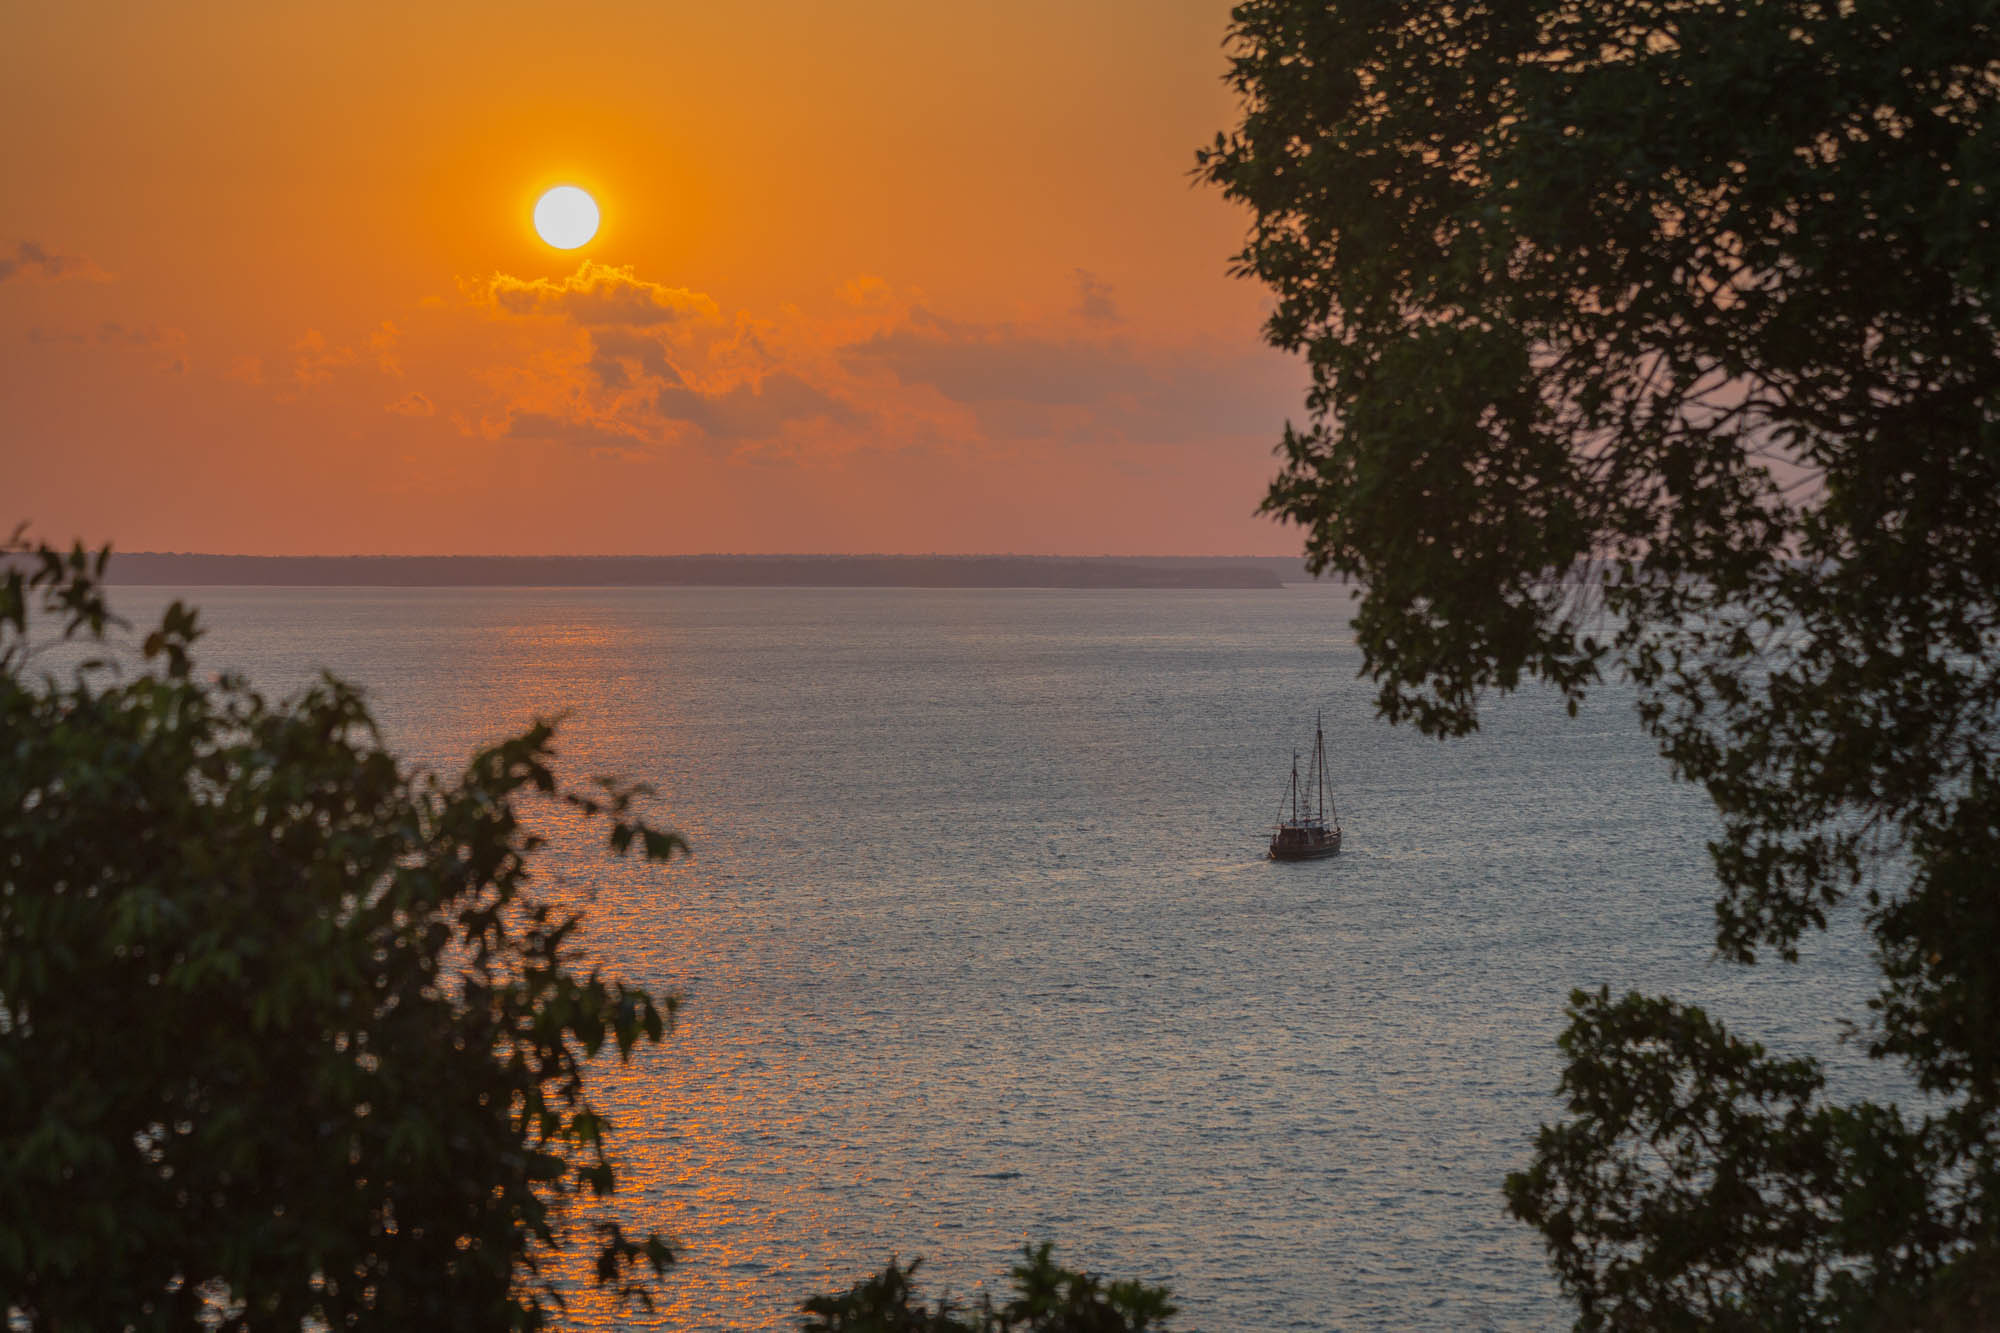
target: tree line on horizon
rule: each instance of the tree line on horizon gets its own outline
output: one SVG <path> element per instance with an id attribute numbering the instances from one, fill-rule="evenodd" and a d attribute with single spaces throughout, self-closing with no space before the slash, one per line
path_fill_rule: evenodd
<path id="1" fill-rule="evenodd" d="M 1054 588 L 1274 588 L 1307 578 L 1302 560 L 1266 557 L 774 554 L 623 556 L 364 555 L 354 556 L 292 556 L 122 552 L 105 572 L 106 582 L 184 588 L 207 585 L 440 587 L 447 586 L 629 586 Z"/>

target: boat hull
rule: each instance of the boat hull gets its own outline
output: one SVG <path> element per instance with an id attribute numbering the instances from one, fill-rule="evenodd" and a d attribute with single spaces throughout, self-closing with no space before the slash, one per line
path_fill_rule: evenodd
<path id="1" fill-rule="evenodd" d="M 1341 851 L 1341 835 L 1336 832 L 1323 841 L 1315 841 L 1274 838 L 1269 848 L 1269 858 L 1278 861 L 1300 861 L 1330 858 Z"/>

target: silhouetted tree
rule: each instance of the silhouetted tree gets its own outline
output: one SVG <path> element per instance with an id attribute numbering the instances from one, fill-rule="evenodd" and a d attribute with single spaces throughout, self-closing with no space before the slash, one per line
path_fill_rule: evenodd
<path id="1" fill-rule="evenodd" d="M 578 917 L 536 889 L 528 863 L 540 841 L 521 826 L 523 800 L 546 798 L 608 821 L 610 850 L 662 862 L 685 846 L 633 812 L 644 789 L 605 782 L 585 793 L 558 789 L 547 722 L 479 753 L 455 781 L 410 772 L 385 750 L 357 691 L 329 675 L 289 703 L 272 704 L 232 675 L 204 681 L 193 669 L 196 615 L 176 602 L 143 642 L 144 670 L 129 676 L 98 656 L 66 672 L 37 668 L 37 626 L 53 616 L 63 638 L 101 647 L 113 622 L 100 591 L 106 553 L 30 551 L 16 533 L 0 581 L 0 1317 L 36 1330 L 250 1328 L 496 1329 L 541 1327 L 562 1298 L 550 1270 L 576 1199 L 614 1191 L 604 1121 L 586 1094 L 584 1061 L 604 1047 L 661 1041 L 669 1012 L 642 991 L 573 969 L 569 944 Z M 671 1256 L 658 1236 L 634 1237 L 597 1223 L 597 1279 L 638 1298 Z"/>
<path id="2" fill-rule="evenodd" d="M 989 1295 L 963 1308 L 944 1296 L 931 1305 L 919 1297 L 911 1280 L 921 1260 L 902 1265 L 892 1259 L 881 1274 L 863 1280 L 843 1294 L 817 1296 L 804 1301 L 803 1333 L 1144 1333 L 1148 1330 L 1164 1330 L 1176 1311 L 1166 1289 L 1130 1281 L 1108 1282 L 1095 1275 L 1062 1268 L 1053 1261 L 1051 1244 L 1024 1246 L 1022 1262 L 1011 1270 L 1016 1296 L 1004 1304 L 996 1306 Z"/>
<path id="3" fill-rule="evenodd" d="M 1306 424 L 1287 428 L 1266 510 L 1306 528 L 1309 562 L 1360 582 L 1357 636 L 1384 715 L 1442 737 L 1473 730 L 1481 692 L 1540 677 L 1575 704 L 1609 670 L 1635 683 L 1640 714 L 1680 778 L 1703 785 L 1719 813 L 1717 943 L 1727 958 L 1794 957 L 1799 937 L 1856 894 L 1882 968 L 1867 1049 L 1904 1064 L 1929 1099 L 1921 1113 L 1828 1103 L 1813 1061 L 1775 1058 L 1673 1000 L 1578 993 L 1564 1041 L 1570 1121 L 1543 1130 L 1532 1167 L 1507 1182 L 1511 1208 L 1538 1227 L 1584 1327 L 1758 1327 L 1993 1320 L 2000 1252 L 2000 711 L 2000 225 L 2000 6 L 1989 0 L 1605 0 L 1385 4 L 1351 0 L 1247 0 L 1234 10 L 1232 81 L 1244 100 L 1241 124 L 1200 155 L 1199 173 L 1255 212 L 1241 267 L 1277 296 L 1267 336 L 1311 365 Z"/>

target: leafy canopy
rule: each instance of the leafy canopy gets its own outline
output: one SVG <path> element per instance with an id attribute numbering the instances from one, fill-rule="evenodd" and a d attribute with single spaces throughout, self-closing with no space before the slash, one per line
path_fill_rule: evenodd
<path id="1" fill-rule="evenodd" d="M 881 1274 L 863 1280 L 843 1294 L 811 1297 L 803 1303 L 802 1333 L 1141 1333 L 1165 1329 L 1176 1311 L 1166 1288 L 1130 1281 L 1107 1281 L 1093 1274 L 1066 1269 L 1053 1261 L 1051 1244 L 1023 1247 L 1022 1262 L 1010 1270 L 1016 1295 L 999 1306 L 986 1294 L 975 1304 L 961 1307 L 945 1296 L 926 1304 L 911 1280 L 922 1260 L 903 1265 L 892 1259 Z"/>
<path id="2" fill-rule="evenodd" d="M 2000 227 L 2000 5 L 1993 0 L 1520 0 L 1516 3 L 1247 0 L 1234 10 L 1231 81 L 1242 97 L 1242 123 L 1199 156 L 1199 173 L 1254 213 L 1240 268 L 1275 293 L 1269 340 L 1305 355 L 1313 375 L 1305 423 L 1287 428 L 1266 509 L 1305 528 L 1310 562 L 1360 582 L 1357 636 L 1384 715 L 1445 737 L 1475 728 L 1481 693 L 1540 677 L 1575 703 L 1609 671 L 1636 684 L 1641 715 L 1679 776 L 1704 786 L 1719 813 L 1717 946 L 1729 958 L 1793 957 L 1801 935 L 1856 893 L 1882 969 L 1868 1049 L 1904 1063 L 1935 1109 L 1914 1120 L 1879 1107 L 1827 1107 L 1812 1062 L 1777 1060 L 1672 1001 L 1575 996 L 1565 1086 L 1574 1120 L 1543 1134 L 1534 1168 L 1509 1182 L 1513 1209 L 1540 1227 L 1586 1327 L 1756 1325 L 1827 1321 L 1953 1284 L 2000 1237 L 2000 871 Z"/>
<path id="3" fill-rule="evenodd" d="M 144 670 L 128 677 L 101 652 L 65 674 L 37 667 L 51 617 L 60 637 L 103 650 L 116 627 L 100 589 L 107 554 L 29 548 L 19 533 L 0 553 L 0 1132 L 0 1312 L 26 1329 L 300 1328 L 477 1329 L 542 1327 L 563 1302 L 555 1274 L 576 1201 L 615 1190 L 605 1122 L 586 1093 L 586 1061 L 601 1050 L 661 1042 L 672 1006 L 570 962 L 577 914 L 537 888 L 528 863 L 541 841 L 523 827 L 525 802 L 547 800 L 608 822 L 610 849 L 663 862 L 686 846 L 634 812 L 645 789 L 603 781 L 586 793 L 558 789 L 548 722 L 479 753 L 454 781 L 408 771 L 384 747 L 357 691 L 329 675 L 292 701 L 271 703 L 233 675 L 203 681 L 194 671 L 197 616 L 176 602 L 143 642 Z M 663 1240 L 596 1222 L 597 1279 L 639 1299 L 671 1256 Z"/>

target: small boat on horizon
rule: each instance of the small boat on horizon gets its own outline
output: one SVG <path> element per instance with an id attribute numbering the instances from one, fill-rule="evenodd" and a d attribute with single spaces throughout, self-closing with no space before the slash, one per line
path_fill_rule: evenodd
<path id="1" fill-rule="evenodd" d="M 1292 861 L 1331 857 L 1341 850 L 1342 832 L 1336 811 L 1331 811 L 1326 794 L 1326 767 L 1322 719 L 1316 711 L 1315 747 L 1306 785 L 1309 800 L 1316 798 L 1316 806 L 1302 813 L 1297 750 L 1293 752 L 1290 797 L 1290 819 L 1281 818 L 1274 827 L 1268 853 L 1271 860 Z"/>

